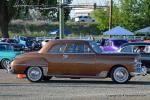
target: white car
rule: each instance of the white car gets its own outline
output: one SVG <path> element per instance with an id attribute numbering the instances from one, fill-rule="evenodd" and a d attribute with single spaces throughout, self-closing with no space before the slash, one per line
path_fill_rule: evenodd
<path id="1" fill-rule="evenodd" d="M 79 21 L 84 22 L 95 22 L 95 19 L 90 17 L 91 16 L 79 16 L 75 18 L 75 22 L 81 22 Z"/>
<path id="2" fill-rule="evenodd" d="M 42 46 L 42 47 L 50 40 L 52 39 L 47 39 L 45 40 L 44 40 L 41 42 Z"/>

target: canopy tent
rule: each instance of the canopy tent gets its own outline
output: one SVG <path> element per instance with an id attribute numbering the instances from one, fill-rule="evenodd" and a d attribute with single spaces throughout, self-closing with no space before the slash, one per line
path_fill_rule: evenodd
<path id="1" fill-rule="evenodd" d="M 102 34 L 105 35 L 133 35 L 135 34 L 131 32 L 126 29 L 125 29 L 122 27 L 118 26 L 114 28 L 107 31 Z"/>
<path id="2" fill-rule="evenodd" d="M 134 32 L 136 33 L 150 33 L 150 26 L 136 31 Z"/>
<path id="3" fill-rule="evenodd" d="M 48 34 L 59 34 L 59 29 L 53 29 L 53 30 L 48 32 Z M 66 30 L 64 30 L 64 33 L 65 35 L 72 34 L 70 31 Z"/>

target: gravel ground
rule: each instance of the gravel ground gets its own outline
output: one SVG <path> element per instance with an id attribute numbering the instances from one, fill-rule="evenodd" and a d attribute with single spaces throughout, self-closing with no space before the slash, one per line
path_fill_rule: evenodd
<path id="1" fill-rule="evenodd" d="M 52 78 L 52 80 L 46 82 L 34 83 L 29 82 L 27 79 L 18 79 L 16 75 L 6 73 L 4 70 L 0 70 L 0 100 L 150 100 L 150 75 L 145 76 L 141 76 L 133 78 L 129 83 L 125 84 L 116 84 L 112 83 L 111 79 L 79 79 L 81 80 L 70 79 Z"/>

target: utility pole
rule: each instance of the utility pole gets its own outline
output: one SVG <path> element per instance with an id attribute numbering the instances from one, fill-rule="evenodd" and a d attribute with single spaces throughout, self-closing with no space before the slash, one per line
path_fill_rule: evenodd
<path id="1" fill-rule="evenodd" d="M 109 4 L 110 2 L 109 9 L 109 29 L 113 28 L 112 27 L 112 17 L 113 5 L 113 0 L 110 0 Z"/>
<path id="2" fill-rule="evenodd" d="M 63 4 L 64 6 L 64 0 L 59 0 L 59 39 L 62 39 L 62 34 L 64 34 L 64 9 Z"/>

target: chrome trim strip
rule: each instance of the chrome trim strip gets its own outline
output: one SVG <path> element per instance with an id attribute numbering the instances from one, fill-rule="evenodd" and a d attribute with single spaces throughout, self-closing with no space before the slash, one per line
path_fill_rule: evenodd
<path id="1" fill-rule="evenodd" d="M 35 66 L 44 67 L 48 65 L 43 64 L 45 65 L 41 65 L 29 64 L 16 64 L 16 66 Z"/>
<path id="2" fill-rule="evenodd" d="M 136 62 L 132 61 L 128 62 L 130 61 L 121 61 L 117 60 L 119 61 L 115 61 L 111 60 L 113 61 L 106 60 L 100 59 L 102 60 L 96 60 L 96 64 L 100 64 L 98 63 L 105 64 L 136 64 Z"/>
<path id="3" fill-rule="evenodd" d="M 132 76 L 136 76 L 143 75 L 141 73 L 131 72 L 130 71 L 130 75 Z M 144 75 L 145 75 L 145 74 L 144 73 Z"/>
<path id="4" fill-rule="evenodd" d="M 63 54 L 61 55 L 65 54 L 63 55 L 67 54 L 65 55 L 69 54 L 67 55 L 72 54 L 96 54 L 94 53 L 47 53 L 50 54 Z"/>
<path id="5" fill-rule="evenodd" d="M 56 77 L 69 78 L 106 78 L 108 73 L 108 71 L 102 71 L 101 73 L 97 74 L 95 75 L 97 76 L 91 76 L 77 75 L 66 75 L 54 74 L 50 74 L 46 76 L 50 76 Z"/>

